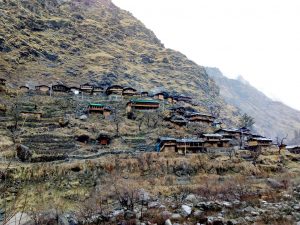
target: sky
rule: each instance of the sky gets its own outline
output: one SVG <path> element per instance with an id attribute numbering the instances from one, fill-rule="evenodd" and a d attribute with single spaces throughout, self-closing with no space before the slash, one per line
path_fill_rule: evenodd
<path id="1" fill-rule="evenodd" d="M 288 105 L 300 110 L 300 58 L 300 0 L 294 0 L 112 0 L 116 5 L 130 12 L 152 30 L 167 48 L 178 50 L 200 65 L 214 67 L 218 67 L 227 77 L 234 78 L 241 75 L 255 87 L 263 92 L 268 96 L 275 100 L 281 101 Z"/>

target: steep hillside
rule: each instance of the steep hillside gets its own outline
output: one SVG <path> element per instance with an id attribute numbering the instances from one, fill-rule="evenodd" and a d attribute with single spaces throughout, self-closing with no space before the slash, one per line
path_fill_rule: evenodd
<path id="1" fill-rule="evenodd" d="M 219 97 L 219 89 L 207 75 L 204 68 L 194 63 L 178 52 L 165 48 L 155 35 L 129 13 L 116 7 L 110 0 L 35 0 L 31 1 L 23 0 L 0 0 L 0 76 L 7 78 L 11 85 L 26 85 L 47 84 L 61 82 L 71 84 L 79 84 L 87 81 L 105 86 L 116 83 L 135 87 L 139 89 L 165 89 L 171 91 L 194 96 L 199 101 L 205 102 L 212 100 L 224 107 L 223 113 L 225 117 L 233 118 L 234 108 L 225 105 Z"/>
<path id="2" fill-rule="evenodd" d="M 243 111 L 254 117 L 256 122 L 255 127 L 257 131 L 262 133 L 273 138 L 277 136 L 283 137 L 288 133 L 290 141 L 294 136 L 296 130 L 297 132 L 300 128 L 300 112 L 287 106 L 280 102 L 274 101 L 269 98 L 262 93 L 258 90 L 253 87 L 246 81 L 242 77 L 236 80 L 227 78 L 223 75 L 219 69 L 215 68 L 206 68 L 207 73 L 214 79 L 219 86 L 221 91 L 221 96 L 223 96 L 228 103 L 233 105 L 239 108 Z"/>

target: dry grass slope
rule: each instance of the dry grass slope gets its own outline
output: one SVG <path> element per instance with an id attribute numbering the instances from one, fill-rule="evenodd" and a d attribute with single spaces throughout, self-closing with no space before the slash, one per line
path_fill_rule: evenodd
<path id="1" fill-rule="evenodd" d="M 224 106 L 223 117 L 233 119 L 236 109 L 225 104 L 219 96 L 219 90 L 215 83 L 207 75 L 203 67 L 196 64 L 178 52 L 165 48 L 152 31 L 148 30 L 144 25 L 129 13 L 118 8 L 108 0 L 85 0 L 67 1 L 51 0 L 27 1 L 13 0 L 11 1 L 0 1 L 0 31 L 0 76 L 8 78 L 10 84 L 21 85 L 49 84 L 60 81 L 70 84 L 79 84 L 87 81 L 105 86 L 114 83 L 132 86 L 141 89 L 148 89 L 160 88 L 194 96 L 198 100 L 205 103 L 208 99 Z"/>

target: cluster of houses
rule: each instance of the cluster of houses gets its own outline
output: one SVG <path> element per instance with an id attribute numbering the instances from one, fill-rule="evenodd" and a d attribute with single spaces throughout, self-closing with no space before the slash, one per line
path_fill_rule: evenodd
<path id="1" fill-rule="evenodd" d="M 221 122 L 217 121 L 215 117 L 209 114 L 199 112 L 189 107 L 178 106 L 174 106 L 169 108 L 170 114 L 168 118 L 169 121 L 180 126 L 185 126 L 190 123 L 195 123 L 207 126 L 212 126 L 216 128 L 220 128 L 222 124 Z"/>
<path id="2" fill-rule="evenodd" d="M 86 83 L 78 87 L 72 86 L 67 86 L 63 84 L 58 84 L 49 86 L 47 85 L 39 85 L 34 87 L 34 89 L 31 89 L 27 86 L 20 86 L 19 89 L 21 93 L 28 93 L 33 92 L 39 94 L 52 95 L 65 93 L 66 94 L 72 94 L 76 95 L 83 94 L 94 95 L 107 96 L 109 100 L 114 101 L 125 99 L 129 99 L 126 106 L 126 112 L 129 113 L 135 111 L 141 111 L 156 110 L 160 108 L 162 101 L 172 105 L 178 102 L 182 102 L 191 103 L 193 98 L 187 96 L 181 95 L 171 95 L 166 92 L 149 93 L 148 91 L 138 91 L 131 87 L 124 87 L 120 85 L 112 85 L 106 88 Z M 106 119 L 111 115 L 112 109 L 111 107 L 101 103 L 95 102 L 90 102 L 87 108 L 87 113 L 101 113 Z M 3 78 L 4 86 L 6 81 Z"/>
<path id="3" fill-rule="evenodd" d="M 272 140 L 256 134 L 252 134 L 249 129 L 245 128 L 238 129 L 218 129 L 213 133 L 201 134 L 196 138 L 180 138 L 162 137 L 158 138 L 156 146 L 156 151 L 161 152 L 169 152 L 173 153 L 176 152 L 180 154 L 192 153 L 211 152 L 226 152 L 231 150 L 234 148 L 252 150 L 252 151 L 263 150 L 271 147 L 273 144 Z"/>
<path id="4" fill-rule="evenodd" d="M 97 85 L 93 85 L 88 83 L 84 83 L 78 87 L 74 86 L 68 86 L 63 84 L 47 85 L 38 85 L 33 88 L 25 85 L 19 87 L 20 92 L 25 93 L 34 91 L 35 93 L 44 94 L 67 93 L 72 93 L 75 95 L 82 94 L 97 95 L 101 95 L 105 94 L 105 95 L 110 97 L 109 100 L 117 100 L 121 97 L 138 97 L 142 98 L 149 97 L 159 100 L 167 100 L 168 103 L 173 104 L 180 102 L 192 102 L 192 98 L 187 96 L 179 95 L 170 95 L 166 92 L 158 92 L 154 94 L 151 94 L 147 91 L 138 91 L 134 88 L 130 87 L 124 87 L 120 85 L 112 85 L 106 88 Z M 0 77 L 0 84 L 4 85 L 6 84 L 6 80 Z"/>
<path id="5" fill-rule="evenodd" d="M 182 154 L 191 153 L 208 152 L 212 151 L 225 152 L 233 148 L 246 149 L 255 151 L 259 149 L 265 149 L 270 147 L 274 144 L 271 139 L 258 135 L 252 134 L 250 130 L 246 128 L 232 129 L 222 129 L 222 123 L 217 120 L 214 116 L 205 113 L 199 112 L 190 107 L 186 107 L 175 103 L 182 102 L 192 104 L 192 97 L 180 95 L 171 95 L 166 92 L 159 92 L 154 94 L 150 94 L 146 91 L 138 91 L 131 87 L 124 87 L 120 85 L 112 85 L 106 88 L 85 83 L 77 87 L 69 87 L 62 84 L 50 85 L 52 86 L 43 85 L 35 86 L 34 90 L 30 90 L 30 88 L 26 86 L 19 87 L 21 92 L 26 92 L 35 91 L 39 93 L 49 94 L 62 93 L 72 93 L 76 95 L 85 93 L 91 95 L 103 95 L 108 96 L 110 100 L 114 100 L 127 98 L 126 111 L 129 114 L 136 111 L 154 111 L 159 109 L 163 103 L 169 105 L 167 109 L 169 113 L 165 119 L 170 122 L 179 126 L 185 126 L 192 123 L 209 127 L 213 127 L 216 131 L 212 133 L 199 134 L 196 138 L 182 138 L 162 137 L 158 138 L 155 148 L 157 152 L 174 152 Z M 102 114 L 104 118 L 109 119 L 113 110 L 110 106 L 96 102 L 89 102 L 86 112 Z M 24 108 L 20 113 L 21 117 L 27 118 L 40 119 L 43 113 L 37 111 L 36 106 L 29 106 Z M 111 138 L 107 135 L 99 136 L 99 144 L 108 146 L 111 142 Z M 293 153 L 300 154 L 300 146 L 290 146 L 288 150 Z M 6 80 L 0 78 L 0 85 L 6 85 Z"/>

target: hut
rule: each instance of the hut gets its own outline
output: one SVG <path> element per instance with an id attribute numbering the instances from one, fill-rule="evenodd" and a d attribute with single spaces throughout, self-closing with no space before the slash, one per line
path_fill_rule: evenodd
<path id="1" fill-rule="evenodd" d="M 174 100 L 177 102 L 182 102 L 191 103 L 192 102 L 192 98 L 187 96 L 181 95 L 176 95 L 178 96 L 173 96 Z"/>
<path id="2" fill-rule="evenodd" d="M 55 92 L 64 92 L 65 93 L 70 91 L 70 88 L 65 85 L 61 84 L 56 84 L 58 85 L 52 85 L 52 91 Z"/>
<path id="3" fill-rule="evenodd" d="M 106 107 L 104 104 L 96 103 L 90 103 L 88 107 L 88 112 L 91 113 L 96 113 L 103 114 L 103 115 L 106 119 L 111 115 L 112 109 L 110 107 Z"/>
<path id="4" fill-rule="evenodd" d="M 212 125 L 213 121 L 214 121 L 214 117 L 211 115 L 206 114 L 197 112 L 193 112 L 187 111 L 184 116 L 185 116 L 186 119 L 190 122 L 197 122 L 202 123 L 208 125 Z"/>
<path id="5" fill-rule="evenodd" d="M 2 78 L 0 78 L 0 85 L 5 86 L 7 81 L 6 79 Z"/>
<path id="6" fill-rule="evenodd" d="M 185 154 L 188 153 L 195 153 L 202 152 L 204 151 L 203 140 L 201 139 L 188 138 L 180 139 L 173 138 L 167 137 L 160 137 L 157 141 L 156 147 L 156 151 L 160 152 L 173 153 Z"/>
<path id="7" fill-rule="evenodd" d="M 146 111 L 151 110 L 155 110 L 159 109 L 160 105 L 161 104 L 157 101 L 149 99 L 135 99 L 137 100 L 132 100 L 127 103 L 126 112 L 132 112 L 132 110 Z"/>
<path id="8" fill-rule="evenodd" d="M 177 142 L 175 138 L 164 137 L 160 137 L 157 141 L 156 146 L 156 151 L 158 152 L 175 153 L 177 150 Z"/>
<path id="9" fill-rule="evenodd" d="M 238 129 L 234 129 L 235 128 L 231 129 L 220 129 L 214 132 L 217 134 L 218 134 L 222 135 L 224 138 L 233 139 L 240 140 L 241 138 L 241 131 Z"/>
<path id="10" fill-rule="evenodd" d="M 50 87 L 46 85 L 38 85 L 40 86 L 35 86 L 35 90 L 40 93 L 48 94 L 50 91 Z"/>
<path id="11" fill-rule="evenodd" d="M 202 139 L 184 138 L 185 139 L 177 139 L 177 151 L 179 154 L 194 153 L 205 152 L 204 143 Z"/>
<path id="12" fill-rule="evenodd" d="M 133 96 L 137 95 L 137 90 L 133 88 L 129 87 L 125 87 L 122 92 L 122 95 L 125 96 Z"/>
<path id="13" fill-rule="evenodd" d="M 29 91 L 29 87 L 27 86 L 20 86 L 19 89 L 20 92 L 23 93 L 28 93 Z"/>
<path id="14" fill-rule="evenodd" d="M 105 95 L 111 95 L 113 94 L 118 95 L 122 95 L 123 89 L 123 87 L 119 85 L 113 85 L 111 86 L 110 86 L 107 88 L 105 93 L 107 94 Z"/>
<path id="15" fill-rule="evenodd" d="M 92 93 L 93 89 L 93 85 L 89 84 L 90 83 L 87 83 L 80 85 L 80 89 L 82 92 L 91 93 Z"/>
<path id="16" fill-rule="evenodd" d="M 104 104 L 96 103 L 90 103 L 88 107 L 88 112 L 91 113 L 103 113 L 105 107 Z"/>
<path id="17" fill-rule="evenodd" d="M 172 117 L 171 115 L 170 122 L 171 122 L 177 125 L 181 126 L 185 126 L 188 122 L 188 121 L 184 116 L 178 115 L 173 115 Z"/>
<path id="18" fill-rule="evenodd" d="M 264 137 L 252 137 L 247 140 L 247 146 L 246 146 L 248 150 L 254 150 L 270 148 L 272 145 L 272 141 L 273 143 L 272 139 L 271 139 Z"/>
<path id="19" fill-rule="evenodd" d="M 215 148 L 228 148 L 230 147 L 230 143 L 231 139 L 225 138 L 222 135 L 218 134 L 202 134 L 201 137 L 203 138 L 204 142 L 204 146 L 206 149 Z"/>
<path id="20" fill-rule="evenodd" d="M 101 134 L 96 138 L 98 139 L 96 139 L 99 145 L 103 145 L 106 146 L 111 144 L 111 137 L 109 135 L 105 134 Z"/>
<path id="21" fill-rule="evenodd" d="M 286 149 L 291 153 L 296 154 L 300 154 L 300 145 L 294 145 L 292 146 L 287 146 Z"/>

